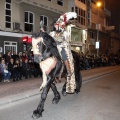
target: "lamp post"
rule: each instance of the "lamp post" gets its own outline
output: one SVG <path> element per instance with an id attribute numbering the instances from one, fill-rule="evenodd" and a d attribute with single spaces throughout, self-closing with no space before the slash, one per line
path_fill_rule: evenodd
<path id="1" fill-rule="evenodd" d="M 97 57 L 99 54 L 99 31 L 100 25 L 99 21 L 98 22 L 98 23 L 96 27 L 97 31 L 97 38 L 96 45 L 97 53 Z M 99 20 L 99 9 L 101 7 L 102 3 L 98 1 L 96 4 L 96 5 L 98 9 L 98 20 Z"/>
<path id="2" fill-rule="evenodd" d="M 102 4 L 99 0 L 96 4 L 97 7 L 101 7 Z"/>

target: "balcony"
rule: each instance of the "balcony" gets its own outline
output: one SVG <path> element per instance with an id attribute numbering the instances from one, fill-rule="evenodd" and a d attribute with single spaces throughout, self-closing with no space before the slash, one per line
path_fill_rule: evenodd
<path id="1" fill-rule="evenodd" d="M 15 1 L 19 4 L 24 4 L 24 3 L 32 5 L 38 7 L 51 11 L 62 14 L 63 13 L 69 10 L 68 9 L 68 8 L 64 6 L 61 6 L 54 2 L 47 1 L 41 0 L 17 0 Z"/>

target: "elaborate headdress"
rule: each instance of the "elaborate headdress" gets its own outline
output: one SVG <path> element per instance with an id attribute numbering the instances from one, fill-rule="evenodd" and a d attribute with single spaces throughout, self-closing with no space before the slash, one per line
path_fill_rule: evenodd
<path id="1" fill-rule="evenodd" d="M 64 30 L 65 26 L 68 24 L 69 20 L 73 18 L 77 18 L 77 14 L 74 12 L 67 12 L 62 15 L 60 17 L 56 22 L 56 23 L 54 24 L 59 26 L 59 30 Z"/>

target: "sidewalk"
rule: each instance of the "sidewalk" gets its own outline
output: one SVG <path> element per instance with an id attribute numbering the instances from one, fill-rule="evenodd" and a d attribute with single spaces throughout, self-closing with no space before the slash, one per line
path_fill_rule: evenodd
<path id="1" fill-rule="evenodd" d="M 26 79 L 16 82 L 12 82 L 12 81 L 9 83 L 0 83 L 0 106 L 1 106 L 12 103 L 16 101 L 20 101 L 20 100 L 28 98 L 33 96 L 38 95 L 40 94 L 39 89 L 40 86 L 42 82 L 42 78 L 40 77 L 36 78 Z M 98 77 L 120 70 L 120 66 L 113 66 L 109 67 L 103 67 L 94 69 L 86 70 L 82 70 L 81 72 L 82 76 L 82 80 L 85 81 L 87 81 L 95 78 Z M 57 83 L 57 86 L 59 90 L 59 85 L 62 86 L 64 82 L 64 79 L 62 79 L 62 83 Z"/>

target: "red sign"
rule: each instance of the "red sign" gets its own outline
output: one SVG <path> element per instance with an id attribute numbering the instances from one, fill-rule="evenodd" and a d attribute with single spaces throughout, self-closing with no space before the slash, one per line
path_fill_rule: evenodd
<path id="1" fill-rule="evenodd" d="M 24 36 L 26 37 L 22 37 L 22 41 L 25 42 L 29 41 L 28 40 L 28 36 Z"/>
<path id="2" fill-rule="evenodd" d="M 27 37 L 29 36 L 24 36 L 23 38 L 22 36 L 22 41 L 25 43 L 31 43 L 32 42 L 32 38 Z"/>
<path id="3" fill-rule="evenodd" d="M 32 38 L 28 38 L 28 43 L 32 43 Z"/>

